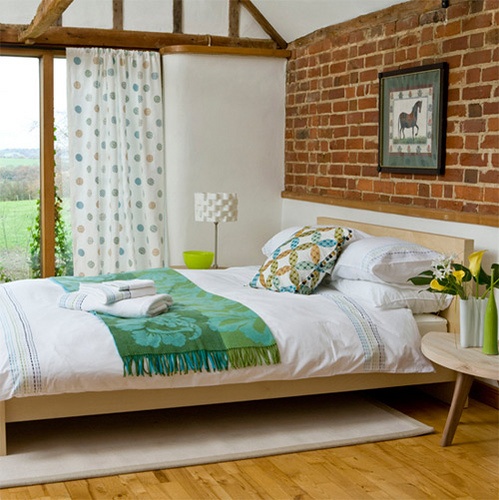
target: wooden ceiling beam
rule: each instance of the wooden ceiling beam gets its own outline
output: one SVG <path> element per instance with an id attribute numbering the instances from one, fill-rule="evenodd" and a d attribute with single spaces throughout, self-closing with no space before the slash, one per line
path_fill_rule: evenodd
<path id="1" fill-rule="evenodd" d="M 173 0 L 173 33 L 183 33 L 183 0 Z"/>
<path id="2" fill-rule="evenodd" d="M 207 45 L 229 47 L 241 47 L 271 49 L 276 49 L 276 44 L 271 40 L 206 35 L 154 32 L 146 32 L 104 29 L 56 27 L 52 26 L 36 39 L 36 47 L 42 47 L 59 48 L 96 46 L 100 47 L 145 50 L 158 50 L 163 47 L 173 45 Z M 19 33 L 24 29 L 26 25 L 12 25 L 0 24 L 0 45 L 8 45 L 19 46 Z"/>
<path id="3" fill-rule="evenodd" d="M 228 35 L 231 37 L 239 37 L 240 29 L 239 30 L 240 18 L 240 5 L 239 0 L 229 0 L 229 20 Z"/>
<path id="4" fill-rule="evenodd" d="M 123 0 L 113 0 L 113 29 L 118 30 L 123 30 L 124 24 L 124 15 Z"/>
<path id="5" fill-rule="evenodd" d="M 62 14 L 73 1 L 74 0 L 41 0 L 34 18 L 29 26 L 19 34 L 19 41 L 21 42 L 32 43 L 32 40 L 35 39 L 41 35 L 50 27 L 55 24 Z"/>
<path id="6" fill-rule="evenodd" d="M 275 41 L 279 48 L 284 49 L 287 47 L 287 43 L 280 35 L 254 4 L 251 0 L 239 0 L 240 2 L 260 25 L 265 32 Z"/>

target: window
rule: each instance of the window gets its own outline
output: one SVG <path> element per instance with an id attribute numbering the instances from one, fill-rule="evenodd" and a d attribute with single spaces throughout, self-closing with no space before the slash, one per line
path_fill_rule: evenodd
<path id="1" fill-rule="evenodd" d="M 61 274 L 72 274 L 72 260 L 67 182 L 68 155 L 67 150 L 66 78 L 65 59 L 50 51 L 30 51 L 10 49 L 0 49 L 0 161 L 0 281 Z"/>

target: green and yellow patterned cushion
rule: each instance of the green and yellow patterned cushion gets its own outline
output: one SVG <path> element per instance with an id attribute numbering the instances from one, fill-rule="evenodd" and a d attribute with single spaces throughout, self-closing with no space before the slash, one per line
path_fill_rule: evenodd
<path id="1" fill-rule="evenodd" d="M 299 230 L 287 241 L 276 249 L 259 270 L 250 283 L 252 287 L 263 288 L 279 292 L 297 293 L 306 295 L 311 294 L 320 283 L 326 274 L 331 272 L 343 246 L 352 236 L 352 231 L 347 228 L 332 226 L 305 226 Z"/>

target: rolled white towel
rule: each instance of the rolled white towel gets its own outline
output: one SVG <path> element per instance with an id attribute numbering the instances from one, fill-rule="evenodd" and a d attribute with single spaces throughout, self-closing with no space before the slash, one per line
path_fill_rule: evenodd
<path id="1" fill-rule="evenodd" d="M 89 312 L 93 311 L 125 318 L 150 317 L 166 312 L 173 303 L 172 297 L 167 294 L 159 294 L 140 297 L 123 300 L 110 304 L 103 304 L 88 294 L 81 292 L 70 292 L 62 295 L 59 299 L 59 306 L 64 308 L 85 311 Z"/>
<path id="2" fill-rule="evenodd" d="M 157 291 L 153 281 L 152 285 L 147 285 L 142 287 L 134 288 L 127 290 L 120 290 L 118 286 L 110 285 L 111 282 L 104 282 L 100 283 L 80 283 L 79 291 L 93 297 L 96 300 L 105 305 L 112 304 L 122 300 L 155 295 Z"/>

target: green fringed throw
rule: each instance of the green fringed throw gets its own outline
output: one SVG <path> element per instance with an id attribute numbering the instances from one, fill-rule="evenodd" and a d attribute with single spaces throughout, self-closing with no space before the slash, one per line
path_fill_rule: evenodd
<path id="1" fill-rule="evenodd" d="M 261 318 L 250 309 L 239 303 L 204 291 L 181 274 L 169 268 L 84 278 L 72 277 L 51 278 L 69 292 L 78 290 L 81 282 L 100 282 L 118 279 L 154 279 L 158 293 L 171 294 L 174 302 L 167 313 L 152 317 L 126 319 L 99 313 L 95 313 L 106 324 L 114 339 L 118 351 L 123 360 L 125 375 L 167 375 L 206 371 L 216 371 L 280 363 L 280 355 L 272 334 Z"/>

